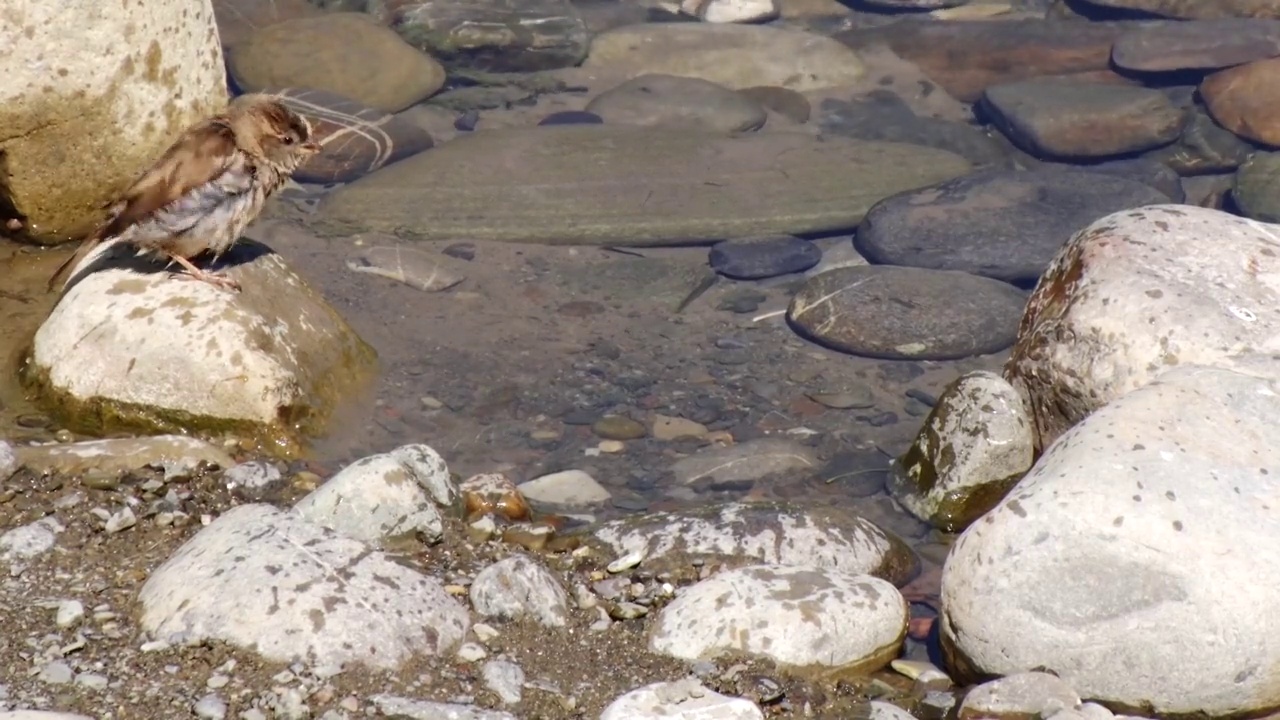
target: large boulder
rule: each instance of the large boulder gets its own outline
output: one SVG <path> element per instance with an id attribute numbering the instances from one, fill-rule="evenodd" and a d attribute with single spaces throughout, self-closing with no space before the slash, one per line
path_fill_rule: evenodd
<path id="1" fill-rule="evenodd" d="M 949 666 L 963 679 L 1041 669 L 1061 677 L 1083 697 L 1153 717 L 1256 717 L 1280 709 L 1280 625 L 1267 611 L 1280 580 L 1280 556 L 1271 551 L 1280 541 L 1275 499 L 1280 496 L 1280 382 L 1222 368 L 1182 366 L 1106 405 L 1057 439 L 1007 497 L 959 538 L 946 561 L 942 582 L 941 635 Z M 1123 297 L 1112 303 L 1119 320 L 1146 327 L 1149 314 L 1126 314 Z M 1167 321 L 1189 323 L 1187 313 L 1170 308 Z M 1215 306 L 1218 324 L 1231 324 L 1229 312 Z M 1211 247 L 1224 238 L 1203 235 L 1200 242 Z M 1188 266 L 1206 262 L 1202 254 L 1185 260 Z M 1205 344 L 1216 349 L 1222 336 L 1212 336 Z M 1186 334 L 1199 339 L 1201 327 L 1191 326 Z M 1258 314 L 1275 314 L 1273 302 Z M 1169 287 L 1166 296 L 1189 289 Z"/>
<path id="2" fill-rule="evenodd" d="M 0 150 L 4 160 L 4 177 L 0 177 L 0 233 L 14 233 L 42 243 L 56 243 L 84 234 L 99 219 L 101 207 L 156 158 L 187 126 L 223 108 L 226 101 L 226 82 L 222 54 L 210 0 L 154 0 L 130 3 L 71 0 L 52 2 L 20 2 L 0 1 L 0 44 L 5 81 L 0 89 Z"/>
<path id="3" fill-rule="evenodd" d="M 1273 359 L 1280 346 L 1280 240 L 1276 227 L 1215 210 L 1182 205 L 1154 205 L 1107 215 L 1079 232 L 1059 252 L 1029 299 L 1017 339 L 1003 374 L 1025 397 L 1041 450 L 1069 427 L 1112 400 L 1147 383 L 1174 366 L 1193 364 L 1215 366 L 1280 377 L 1280 363 Z"/>
<path id="4" fill-rule="evenodd" d="M 239 281 L 244 289 L 236 294 L 199 281 L 178 279 L 168 272 L 140 273 L 124 267 L 108 267 L 81 277 L 71 285 L 35 335 L 27 379 L 41 391 L 67 426 L 93 433 L 120 428 L 178 431 L 202 429 L 233 431 L 289 454 L 304 433 L 319 429 L 337 402 L 367 376 L 375 355 L 326 301 L 289 270 L 281 258 L 259 245 L 244 243 L 226 257 L 240 263 L 222 271 Z"/>

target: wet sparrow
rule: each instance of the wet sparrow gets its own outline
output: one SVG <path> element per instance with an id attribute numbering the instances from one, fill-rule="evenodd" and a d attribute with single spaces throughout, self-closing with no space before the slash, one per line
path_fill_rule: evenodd
<path id="1" fill-rule="evenodd" d="M 127 243 L 143 253 L 166 257 L 187 271 L 176 277 L 193 278 L 235 291 L 240 286 L 231 278 L 196 267 L 190 259 L 208 250 L 214 261 L 236 243 L 245 227 L 259 215 L 267 199 L 284 184 L 301 163 L 321 148 L 311 140 L 311 129 L 307 121 L 270 96 L 253 94 L 236 97 L 224 112 L 191 127 L 108 208 L 108 217 L 49 279 L 50 291 L 65 272 L 76 269 L 96 250 Z"/>

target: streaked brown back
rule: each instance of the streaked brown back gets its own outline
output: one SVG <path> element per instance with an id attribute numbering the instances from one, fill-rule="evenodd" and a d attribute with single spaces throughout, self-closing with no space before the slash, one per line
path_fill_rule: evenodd
<path id="1" fill-rule="evenodd" d="M 160 159 L 128 188 L 113 206 L 120 209 L 93 234 L 102 240 L 115 236 L 196 188 L 216 178 L 228 169 L 237 143 L 230 125 L 223 116 L 215 116 L 192 127 L 162 155 Z"/>

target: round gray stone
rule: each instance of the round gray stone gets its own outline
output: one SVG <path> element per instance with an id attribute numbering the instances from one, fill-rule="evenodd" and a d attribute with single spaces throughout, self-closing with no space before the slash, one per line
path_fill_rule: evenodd
<path id="1" fill-rule="evenodd" d="M 1061 247 L 1075 232 L 1100 218 L 1117 211 L 1170 201 L 1167 196 L 1145 183 L 1111 174 L 1059 169 L 1029 171 L 996 171 L 979 173 L 891 197 L 872 207 L 858 230 L 854 246 L 871 263 L 948 270 L 958 270 L 1011 282 L 1034 283 Z"/>
<path id="2" fill-rule="evenodd" d="M 749 97 L 714 83 L 696 78 L 657 74 L 645 74 L 623 83 L 601 94 L 588 103 L 585 110 L 601 117 L 606 123 L 645 126 L 689 127 L 726 132 L 756 130 L 764 125 L 767 115 L 762 105 Z"/>
<path id="3" fill-rule="evenodd" d="M 811 278 L 792 299 L 787 318 L 806 336 L 823 345 L 859 356 L 890 359 L 942 360 L 994 353 L 1013 344 L 1026 297 L 1017 288 L 1000 281 L 960 272 L 887 266 L 840 267 Z"/>
<path id="4" fill-rule="evenodd" d="M 788 235 L 779 235 L 751 238 L 740 238 L 721 242 L 712 247 L 709 254 L 709 261 L 713 270 L 727 277 L 735 279 L 761 279 L 808 270 L 818 264 L 822 257 L 822 250 L 811 241 Z"/>

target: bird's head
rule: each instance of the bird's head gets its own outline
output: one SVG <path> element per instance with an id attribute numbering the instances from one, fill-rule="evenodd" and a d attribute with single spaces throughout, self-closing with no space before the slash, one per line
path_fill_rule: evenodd
<path id="1" fill-rule="evenodd" d="M 252 154 L 259 156 L 286 173 L 290 173 L 322 148 L 313 138 L 311 126 L 305 117 L 293 111 L 277 98 L 259 94 L 237 96 L 228 109 L 228 115 L 241 147 Z"/>

